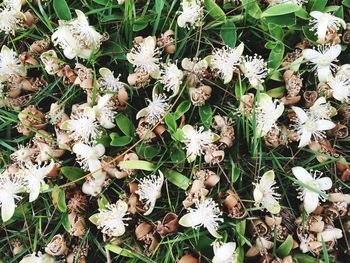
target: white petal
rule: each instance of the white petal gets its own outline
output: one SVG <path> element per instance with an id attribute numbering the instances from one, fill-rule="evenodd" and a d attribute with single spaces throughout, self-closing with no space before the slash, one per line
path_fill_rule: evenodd
<path id="1" fill-rule="evenodd" d="M 154 209 L 156 201 L 157 200 L 152 199 L 154 200 L 150 200 L 152 201 L 150 202 L 148 210 L 143 214 L 145 215 L 150 215 Z"/>
<path id="2" fill-rule="evenodd" d="M 330 79 L 332 78 L 332 73 L 329 67 L 330 66 L 321 66 L 317 68 L 317 72 L 319 81 L 322 82 L 326 82 Z"/>
<path id="3" fill-rule="evenodd" d="M 318 11 L 312 11 L 311 13 L 310 11 L 310 16 L 311 16 L 318 20 L 323 14 L 322 12 Z"/>
<path id="4" fill-rule="evenodd" d="M 188 227 L 192 227 L 192 228 L 200 224 L 201 223 L 201 219 L 199 217 L 198 213 L 192 212 L 190 212 L 180 218 L 179 223 L 181 226 Z"/>
<path id="5" fill-rule="evenodd" d="M 335 127 L 336 125 L 332 122 L 328 120 L 319 120 L 315 123 L 317 123 L 317 130 L 321 131 L 325 130 L 329 130 Z"/>
<path id="6" fill-rule="evenodd" d="M 272 214 L 276 214 L 280 212 L 281 208 L 280 204 L 279 203 L 276 199 L 271 196 L 267 196 L 263 201 L 263 206 Z"/>
<path id="7" fill-rule="evenodd" d="M 208 232 L 214 237 L 216 238 L 220 238 L 222 237 L 217 231 L 214 227 L 210 226 L 208 227 L 207 228 Z"/>
<path id="8" fill-rule="evenodd" d="M 292 172 L 297 179 L 301 182 L 306 183 L 313 180 L 313 178 L 310 173 L 306 171 L 303 167 L 297 166 L 292 168 Z"/>
<path id="9" fill-rule="evenodd" d="M 268 170 L 270 171 L 265 172 L 261 178 L 260 182 L 260 186 L 264 189 L 270 189 L 275 182 L 275 174 L 273 170 Z"/>
<path id="10" fill-rule="evenodd" d="M 300 141 L 298 147 L 300 148 L 305 146 L 309 144 L 311 139 L 312 133 L 311 133 L 305 129 L 304 130 L 303 128 L 302 133 L 300 137 Z"/>
<path id="11" fill-rule="evenodd" d="M 103 156 L 105 152 L 105 148 L 103 144 L 96 144 L 98 145 L 94 146 L 94 150 L 97 152 L 99 157 Z"/>
<path id="12" fill-rule="evenodd" d="M 91 147 L 82 143 L 76 143 L 73 147 L 72 149 L 74 153 L 79 155 L 86 156 L 92 151 Z"/>
<path id="13" fill-rule="evenodd" d="M 254 189 L 253 193 L 254 201 L 259 204 L 261 203 L 263 198 L 263 194 L 258 187 Z"/>
<path id="14" fill-rule="evenodd" d="M 330 47 L 324 55 L 325 56 L 329 59 L 330 62 L 334 61 L 340 54 L 341 52 L 341 45 L 337 44 L 338 45 L 334 45 Z"/>
<path id="15" fill-rule="evenodd" d="M 304 208 L 308 214 L 312 213 L 317 207 L 319 203 L 319 194 L 312 191 L 307 190 L 305 191 L 304 202 Z"/>
<path id="16" fill-rule="evenodd" d="M 16 204 L 15 206 L 15 201 L 13 197 L 9 195 L 3 195 L 1 198 L 1 214 L 3 222 L 5 222 L 9 220 L 13 215 L 15 210 Z"/>
<path id="17" fill-rule="evenodd" d="M 302 53 L 304 58 L 309 61 L 311 61 L 316 59 L 322 55 L 317 51 L 313 49 L 304 49 Z"/>
<path id="18" fill-rule="evenodd" d="M 317 183 L 320 190 L 329 190 L 332 186 L 332 182 L 331 178 L 327 177 L 322 177 L 324 178 L 320 178 L 316 180 Z"/>
<path id="19" fill-rule="evenodd" d="M 295 112 L 299 120 L 303 123 L 307 120 L 308 120 L 308 117 L 304 110 L 299 107 L 293 106 L 292 107 L 293 111 Z"/>

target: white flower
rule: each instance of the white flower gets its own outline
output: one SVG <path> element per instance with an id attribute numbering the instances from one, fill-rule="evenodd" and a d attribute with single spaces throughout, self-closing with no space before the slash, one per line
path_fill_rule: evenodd
<path id="1" fill-rule="evenodd" d="M 7 46 L 3 45 L 0 52 L 0 82 L 6 81 L 8 80 L 10 76 L 14 75 L 25 76 L 26 74 L 26 70 L 21 64 L 20 60 L 19 60 L 17 55 L 13 50 L 8 48 Z"/>
<path id="2" fill-rule="evenodd" d="M 188 213 L 180 218 L 179 224 L 185 227 L 191 227 L 197 229 L 202 226 L 206 228 L 213 237 L 219 238 L 221 237 L 217 231 L 219 226 L 218 222 L 223 222 L 224 220 L 219 217 L 222 213 L 217 204 L 210 198 L 206 198 L 208 199 L 203 199 L 195 202 L 196 209 L 190 208 Z"/>
<path id="3" fill-rule="evenodd" d="M 328 85 L 331 89 L 333 98 L 341 102 L 350 102 L 350 81 L 349 77 L 345 74 L 340 74 L 336 73 L 335 77 L 329 79 L 327 83 Z"/>
<path id="4" fill-rule="evenodd" d="M 235 242 L 231 242 L 225 243 L 222 244 L 216 241 L 217 242 L 213 242 L 213 246 L 214 256 L 212 260 L 213 263 L 236 263 L 237 261 L 237 255 L 235 251 L 236 249 L 236 244 Z"/>
<path id="5" fill-rule="evenodd" d="M 161 121 L 169 107 L 170 107 L 165 96 L 161 94 L 159 95 L 158 95 L 154 92 L 152 95 L 152 101 L 148 99 L 147 98 L 148 104 L 148 106 L 142 109 L 137 113 L 136 118 L 137 119 L 144 117 L 145 117 L 145 119 L 149 124 L 154 125 Z"/>
<path id="6" fill-rule="evenodd" d="M 178 25 L 183 28 L 186 27 L 191 27 L 200 26 L 204 13 L 201 0 L 183 0 L 181 4 L 182 6 L 182 11 L 180 15 L 178 16 L 177 21 Z"/>
<path id="7" fill-rule="evenodd" d="M 238 47 L 234 48 L 229 47 L 227 46 L 223 47 L 220 49 L 215 49 L 212 54 L 210 63 L 212 68 L 216 71 L 217 71 L 220 76 L 220 77 L 224 79 L 224 84 L 228 83 L 232 80 L 233 74 L 236 71 L 237 67 L 240 63 L 241 56 L 243 52 L 244 48 L 244 44 L 242 42 Z"/>
<path id="8" fill-rule="evenodd" d="M 310 11 L 310 16 L 314 18 L 310 20 L 311 30 L 316 32 L 318 38 L 318 42 L 320 43 L 324 43 L 326 38 L 327 32 L 337 32 L 340 27 L 346 28 L 346 24 L 344 20 L 328 13 L 324 13 L 319 11 L 312 11 L 311 13 Z"/>
<path id="9" fill-rule="evenodd" d="M 319 204 L 319 199 L 324 200 L 325 191 L 330 189 L 332 186 L 332 182 L 331 178 L 327 177 L 319 178 L 321 177 L 316 175 L 323 175 L 318 172 L 319 171 L 315 171 L 313 175 L 312 175 L 303 168 L 301 167 L 293 167 L 292 171 L 294 175 L 303 185 L 299 187 L 300 193 L 299 199 L 303 200 L 305 209 L 308 214 L 312 213 L 317 207 Z"/>
<path id="10" fill-rule="evenodd" d="M 107 173 L 103 172 L 97 177 L 96 178 L 96 173 L 92 176 L 88 176 L 82 187 L 83 194 L 84 193 L 88 195 L 95 196 L 96 196 L 101 193 L 103 185 L 104 185 L 106 178 L 106 174 Z"/>
<path id="11" fill-rule="evenodd" d="M 320 82 L 325 82 L 329 80 L 332 76 L 332 70 L 337 66 L 333 63 L 341 53 L 341 47 L 338 43 L 338 45 L 334 45 L 330 46 L 326 45 L 320 45 L 318 46 L 318 50 L 312 49 L 304 49 L 303 52 L 303 57 L 308 61 L 315 65 L 313 69 L 317 70 L 318 78 Z"/>
<path id="12" fill-rule="evenodd" d="M 94 109 L 87 107 L 82 110 L 78 110 L 71 114 L 71 119 L 64 121 L 60 126 L 61 129 L 70 131 L 70 137 L 77 141 L 81 141 L 87 143 L 91 141 L 95 141 L 99 137 L 101 132 L 100 132 L 98 123 L 96 119 L 96 115 Z"/>
<path id="13" fill-rule="evenodd" d="M 11 158 L 15 161 L 21 164 L 26 163 L 31 161 L 31 157 L 35 154 L 35 150 L 32 148 L 28 146 L 26 147 L 22 145 L 19 145 L 18 149 L 13 153 L 11 154 Z"/>
<path id="14" fill-rule="evenodd" d="M 22 198 L 18 194 L 25 191 L 25 183 L 24 179 L 23 174 L 19 173 L 11 173 L 6 170 L 0 174 L 0 198 L 1 214 L 3 222 L 9 221 L 13 215 L 16 207 L 15 200 L 19 200 Z"/>
<path id="15" fill-rule="evenodd" d="M 119 79 L 120 75 L 119 75 L 116 77 L 114 77 L 114 72 L 113 72 L 107 68 L 101 68 L 100 67 L 99 72 L 101 76 L 98 80 L 98 83 L 102 91 L 108 91 L 117 92 L 124 87 L 125 84 L 124 83 L 119 81 Z"/>
<path id="16" fill-rule="evenodd" d="M 308 2 L 308 0 L 268 0 L 268 2 L 271 6 L 280 4 L 285 3 L 292 3 L 300 6 L 303 5 L 303 4 Z"/>
<path id="17" fill-rule="evenodd" d="M 260 179 L 259 183 L 252 183 L 256 186 L 255 187 L 253 194 L 254 196 L 255 206 L 259 208 L 261 206 L 269 211 L 270 213 L 275 214 L 279 213 L 281 208 L 279 204 L 278 199 L 280 199 L 280 194 L 279 194 L 274 191 L 279 187 L 274 186 L 276 183 L 275 178 L 275 174 L 273 170 L 269 171 L 265 172 L 261 178 Z"/>
<path id="18" fill-rule="evenodd" d="M 103 96 L 98 99 L 97 105 L 94 106 L 93 109 L 95 112 L 96 119 L 97 119 L 101 126 L 107 129 L 111 129 L 111 128 L 115 127 L 114 120 L 116 113 L 113 106 L 111 105 L 110 101 L 113 96 L 113 94 L 104 94 Z"/>
<path id="19" fill-rule="evenodd" d="M 69 21 L 59 21 L 59 26 L 55 32 L 53 33 L 51 38 L 54 44 L 55 45 L 59 45 L 63 50 L 64 55 L 69 59 L 72 59 L 76 57 L 87 59 L 93 54 L 99 50 L 103 36 L 94 29 L 89 23 L 84 13 L 79 10 L 75 10 L 78 17 Z"/>
<path id="20" fill-rule="evenodd" d="M 293 106 L 292 108 L 297 116 L 295 123 L 295 127 L 300 137 L 299 147 L 303 147 L 309 144 L 312 137 L 317 141 L 318 140 L 325 137 L 324 131 L 329 130 L 335 127 L 335 124 L 329 120 L 321 119 L 313 114 L 307 113 L 302 109 L 298 107 Z"/>
<path id="21" fill-rule="evenodd" d="M 41 189 L 44 184 L 45 184 L 44 179 L 53 169 L 55 165 L 56 164 L 52 161 L 51 160 L 50 164 L 45 164 L 41 166 L 36 164 L 28 163 L 24 164 L 20 167 L 26 182 L 26 187 L 29 194 L 29 202 L 32 202 L 38 198 Z"/>
<path id="22" fill-rule="evenodd" d="M 256 128 L 258 137 L 259 136 L 265 136 L 272 128 L 276 126 L 276 122 L 281 115 L 282 115 L 284 110 L 284 104 L 275 99 L 273 102 L 272 97 L 271 97 L 265 93 L 261 93 L 260 95 L 260 99 L 255 110 L 256 114 L 255 116 L 256 120 L 257 127 Z"/>
<path id="23" fill-rule="evenodd" d="M 160 73 L 159 68 L 159 51 L 156 46 L 156 41 L 154 37 L 148 36 L 141 44 L 137 44 L 127 55 L 127 59 L 136 69 L 136 71 L 142 71 L 150 74 L 154 78 L 158 78 Z"/>
<path id="24" fill-rule="evenodd" d="M 208 131 L 204 131 L 204 127 L 200 127 L 199 129 L 195 129 L 193 126 L 189 125 L 185 125 L 182 129 L 185 138 L 184 138 L 182 142 L 185 143 L 186 147 L 187 155 L 187 160 L 190 162 L 194 161 L 196 157 L 204 153 L 204 152 L 210 145 L 212 143 L 216 140 L 217 135 L 213 133 L 209 130 Z"/>
<path id="25" fill-rule="evenodd" d="M 164 181 L 164 177 L 163 173 L 159 170 L 159 178 L 155 175 L 151 175 L 145 178 L 140 179 L 140 183 L 138 185 L 138 190 L 135 192 L 139 195 L 139 199 L 145 201 L 145 204 L 148 209 L 143 215 L 147 215 L 151 214 L 154 208 L 157 198 L 158 200 L 161 196 L 161 189 Z"/>
<path id="26" fill-rule="evenodd" d="M 317 234 L 317 241 L 322 242 L 322 241 L 327 242 L 333 242 L 343 237 L 342 230 L 329 225 L 325 230 Z"/>
<path id="27" fill-rule="evenodd" d="M 182 71 L 178 68 L 176 64 L 172 63 L 169 63 L 164 65 L 163 69 L 161 71 L 160 83 L 164 84 L 164 89 L 169 92 L 173 92 L 173 96 L 177 95 L 179 91 L 180 85 L 182 84 L 182 80 L 184 75 Z"/>
<path id="28" fill-rule="evenodd" d="M 127 225 L 124 221 L 131 219 L 126 217 L 128 208 L 128 204 L 121 200 L 117 200 L 116 204 L 106 204 L 105 208 L 99 209 L 99 213 L 92 216 L 91 221 L 96 224 L 98 229 L 101 229 L 101 232 L 111 237 L 117 237 L 122 236 L 125 232 L 125 226 Z"/>
<path id="29" fill-rule="evenodd" d="M 186 58 L 185 58 L 181 61 L 181 65 L 182 67 L 186 72 L 188 76 L 186 82 L 189 86 L 194 87 L 195 87 L 198 82 L 203 79 L 204 74 L 208 67 L 208 63 L 206 59 L 200 59 L 196 57 L 192 59 Z"/>
<path id="30" fill-rule="evenodd" d="M 77 143 L 72 147 L 73 152 L 77 155 L 77 161 L 84 170 L 90 172 L 94 178 L 98 178 L 102 176 L 102 165 L 100 161 L 101 157 L 103 156 L 105 152 L 105 148 L 103 144 L 99 144 L 92 146 L 85 144 L 81 143 Z"/>
<path id="31" fill-rule="evenodd" d="M 2 9 L 0 9 L 0 32 L 4 32 L 7 34 L 14 34 L 17 29 L 21 28 L 25 19 L 25 17 L 23 13 L 18 10 L 15 9 L 10 7 L 6 7 Z"/>
<path id="32" fill-rule="evenodd" d="M 260 57 L 262 56 L 254 55 L 254 57 L 250 56 L 246 56 L 242 59 L 241 63 L 240 68 L 245 77 L 248 78 L 249 82 L 252 87 L 257 88 L 264 82 L 264 79 L 267 75 L 268 71 L 267 67 L 267 63 Z"/>
<path id="33" fill-rule="evenodd" d="M 334 113 L 334 110 L 336 113 L 336 110 L 328 103 L 327 102 L 325 97 L 319 97 L 310 108 L 309 110 L 312 115 L 316 116 L 316 118 L 323 119 L 330 119 L 331 117 Z"/>
<path id="34" fill-rule="evenodd" d="M 41 254 L 39 251 L 37 256 L 35 253 L 31 254 L 25 255 L 19 263 L 53 263 L 57 262 L 54 257 L 51 256 L 47 254 Z"/>

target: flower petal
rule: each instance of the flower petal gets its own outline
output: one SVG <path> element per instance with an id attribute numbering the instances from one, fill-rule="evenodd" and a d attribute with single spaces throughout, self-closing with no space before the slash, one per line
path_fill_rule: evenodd
<path id="1" fill-rule="evenodd" d="M 323 177 L 323 178 L 316 179 L 316 181 L 320 190 L 329 190 L 332 186 L 332 182 L 331 178 L 327 177 Z"/>
<path id="2" fill-rule="evenodd" d="M 341 52 L 341 45 L 337 44 L 337 45 L 330 46 L 330 48 L 325 52 L 324 56 L 327 57 L 330 62 L 334 61 L 340 54 Z"/>
<path id="3" fill-rule="evenodd" d="M 336 125 L 332 122 L 328 120 L 319 120 L 315 123 L 317 123 L 317 130 L 321 131 L 325 130 L 329 130 L 335 127 Z"/>
<path id="4" fill-rule="evenodd" d="M 179 223 L 181 226 L 188 227 L 192 227 L 192 228 L 200 224 L 200 220 L 197 218 L 199 217 L 197 213 L 193 212 L 190 212 L 180 218 Z"/>
<path id="5" fill-rule="evenodd" d="M 82 156 L 86 156 L 89 155 L 89 154 L 92 150 L 93 149 L 89 146 L 85 144 L 81 143 L 76 143 L 73 147 L 72 149 L 74 153 Z"/>
<path id="6" fill-rule="evenodd" d="M 304 58 L 309 61 L 311 61 L 316 59 L 322 55 L 317 51 L 313 49 L 304 49 L 302 53 Z"/>
<path id="7" fill-rule="evenodd" d="M 311 139 L 312 133 L 311 133 L 305 129 L 304 130 L 303 128 L 302 133 L 300 137 L 300 141 L 298 147 L 300 148 L 305 146 L 309 144 Z"/>
<path id="8" fill-rule="evenodd" d="M 3 194 L 1 197 L 1 214 L 3 222 L 5 222 L 12 218 L 13 215 L 16 207 L 14 198 L 8 194 Z"/>
<path id="9" fill-rule="evenodd" d="M 293 175 L 301 182 L 304 183 L 306 183 L 313 180 L 313 178 L 309 172 L 302 167 L 298 166 L 297 167 L 293 167 L 292 170 Z"/>
<path id="10" fill-rule="evenodd" d="M 213 226 L 208 226 L 207 229 L 210 234 L 214 237 L 217 238 L 221 238 L 222 236 L 217 232 L 216 228 L 212 227 Z"/>
<path id="11" fill-rule="evenodd" d="M 299 120 L 303 123 L 307 120 L 308 120 L 308 117 L 305 111 L 299 107 L 293 106 L 292 107 L 293 111 L 295 112 Z"/>
<path id="12" fill-rule="evenodd" d="M 305 191 L 304 202 L 304 208 L 308 214 L 312 213 L 317 207 L 319 203 L 319 194 L 315 192 L 307 190 Z"/>
<path id="13" fill-rule="evenodd" d="M 267 196 L 263 201 L 263 206 L 272 214 L 276 214 L 280 212 L 281 208 L 280 204 L 279 203 L 276 199 L 271 196 Z"/>
<path id="14" fill-rule="evenodd" d="M 326 82 L 330 79 L 332 78 L 332 73 L 329 66 L 319 66 L 317 70 L 318 78 L 320 82 Z"/>

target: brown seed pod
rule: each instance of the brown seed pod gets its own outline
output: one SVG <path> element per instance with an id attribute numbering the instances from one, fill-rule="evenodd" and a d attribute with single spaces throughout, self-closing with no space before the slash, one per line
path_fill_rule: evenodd
<path id="1" fill-rule="evenodd" d="M 317 99 L 318 97 L 318 95 L 316 91 L 306 91 L 303 93 L 303 97 L 305 101 L 305 106 L 307 107 L 311 107 Z"/>
<path id="2" fill-rule="evenodd" d="M 166 214 L 163 219 L 162 222 L 158 222 L 158 224 L 156 230 L 161 237 L 163 238 L 169 235 L 176 233 L 179 226 L 178 220 L 178 216 L 175 214 L 170 212 Z"/>
<path id="3" fill-rule="evenodd" d="M 63 236 L 64 235 L 57 234 L 52 238 L 50 242 L 45 248 L 45 252 L 50 255 L 55 256 L 61 256 L 67 253 L 68 252 L 68 248 L 65 240 Z"/>

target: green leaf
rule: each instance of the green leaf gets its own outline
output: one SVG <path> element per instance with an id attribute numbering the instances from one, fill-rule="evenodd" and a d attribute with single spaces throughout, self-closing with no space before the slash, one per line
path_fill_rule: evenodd
<path id="1" fill-rule="evenodd" d="M 290 254 L 291 251 L 293 247 L 293 239 L 291 235 L 288 235 L 288 236 L 284 242 L 278 247 L 276 251 L 277 255 L 281 258 L 283 258 Z"/>
<path id="2" fill-rule="evenodd" d="M 298 253 L 293 255 L 293 259 L 297 260 L 298 263 L 324 263 L 324 261 L 320 260 L 308 255 L 300 253 Z"/>
<path id="3" fill-rule="evenodd" d="M 295 25 L 296 23 L 296 17 L 294 13 L 290 13 L 288 14 L 276 16 L 270 16 L 265 18 L 265 19 L 267 23 L 271 23 L 276 25 L 285 26 Z"/>
<path id="4" fill-rule="evenodd" d="M 220 32 L 221 37 L 226 45 L 232 47 L 232 48 L 235 47 L 237 39 L 237 30 L 235 24 L 232 20 L 227 20 L 227 22 L 226 23 L 222 25 Z"/>
<path id="5" fill-rule="evenodd" d="M 96 225 L 98 220 L 98 213 L 94 214 L 93 215 L 89 217 L 89 221 L 94 224 Z"/>
<path id="6" fill-rule="evenodd" d="M 175 119 L 177 120 L 181 118 L 190 108 L 191 106 L 191 102 L 189 100 L 185 100 L 181 102 L 178 106 L 174 114 Z"/>
<path id="7" fill-rule="evenodd" d="M 312 11 L 323 11 L 327 4 L 327 1 L 329 0 L 314 0 L 311 10 Z"/>
<path id="8" fill-rule="evenodd" d="M 245 236 L 246 226 L 246 220 L 244 220 L 246 219 L 242 220 L 238 223 L 237 223 L 236 227 L 236 231 L 239 236 L 238 235 L 238 240 L 241 248 L 245 243 L 246 239 L 245 238 L 241 238 Z"/>
<path id="9" fill-rule="evenodd" d="M 155 17 L 154 15 L 146 15 L 148 16 L 143 16 L 136 19 L 133 23 L 133 31 L 135 32 L 140 31 L 144 29 L 148 26 L 149 22 L 153 21 Z"/>
<path id="10" fill-rule="evenodd" d="M 165 117 L 165 122 L 171 134 L 175 132 L 176 132 L 177 126 L 176 120 L 175 119 L 174 114 L 168 113 L 167 114 Z"/>
<path id="11" fill-rule="evenodd" d="M 275 48 L 271 50 L 270 55 L 269 53 L 268 64 L 269 68 L 276 69 L 279 67 L 283 60 L 284 56 L 284 44 L 279 42 L 279 43 L 276 44 Z"/>
<path id="12" fill-rule="evenodd" d="M 349 7 L 350 7 L 350 0 L 343 0 L 342 3 L 344 6 Z"/>
<path id="13" fill-rule="evenodd" d="M 102 5 L 107 5 L 109 1 L 110 0 L 92 0 L 95 2 Z"/>
<path id="14" fill-rule="evenodd" d="M 72 227 L 70 221 L 69 223 L 68 215 L 70 214 L 66 213 L 65 213 L 62 218 L 62 224 L 65 230 L 68 232 L 70 231 Z"/>
<path id="15" fill-rule="evenodd" d="M 63 20 L 71 20 L 72 18 L 69 7 L 66 1 L 67 0 L 53 0 L 53 7 L 55 12 L 58 17 L 59 18 Z"/>
<path id="16" fill-rule="evenodd" d="M 136 148 L 137 154 L 144 156 L 147 159 L 151 159 L 158 155 L 160 153 L 161 149 L 161 147 L 148 146 L 142 145 L 138 145 Z"/>
<path id="17" fill-rule="evenodd" d="M 127 145 L 131 142 L 133 138 L 128 136 L 120 136 L 116 133 L 111 133 L 110 136 L 112 140 L 110 144 L 112 146 L 120 147 L 123 146 Z"/>
<path id="18" fill-rule="evenodd" d="M 131 120 L 123 114 L 118 114 L 116 117 L 116 123 L 118 127 L 123 133 L 125 135 L 129 137 L 133 137 L 135 129 L 133 124 Z"/>
<path id="19" fill-rule="evenodd" d="M 76 167 L 65 166 L 60 169 L 62 173 L 65 177 L 71 181 L 75 181 L 79 179 L 85 175 L 86 173 L 85 171 L 80 168 Z"/>
<path id="20" fill-rule="evenodd" d="M 256 19 L 260 19 L 262 14 L 262 12 L 260 8 L 257 0 L 243 0 L 241 1 L 243 5 L 243 6 L 246 11 L 246 13 L 250 15 L 251 16 Z"/>
<path id="21" fill-rule="evenodd" d="M 233 161 L 234 160 L 230 159 L 231 167 L 231 182 L 234 183 L 237 181 L 240 176 L 240 170 L 237 166 Z"/>
<path id="22" fill-rule="evenodd" d="M 271 89 L 266 92 L 270 97 L 277 98 L 282 98 L 284 95 L 285 91 L 285 87 L 283 86 L 281 87 L 279 87 Z"/>
<path id="23" fill-rule="evenodd" d="M 191 180 L 182 174 L 174 170 L 167 170 L 164 174 L 165 178 L 172 183 L 178 187 L 183 190 L 186 190 L 189 186 L 191 182 Z"/>
<path id="24" fill-rule="evenodd" d="M 122 169 L 132 169 L 139 170 L 154 171 L 156 168 L 157 167 L 153 164 L 149 162 L 142 160 L 129 160 L 127 161 L 122 161 L 119 163 L 119 167 Z"/>
<path id="25" fill-rule="evenodd" d="M 54 205 L 56 205 L 58 210 L 63 213 L 67 211 L 67 208 L 65 198 L 65 193 L 64 189 L 60 188 L 56 185 L 53 189 L 51 195 L 52 193 L 52 201 Z"/>
<path id="26" fill-rule="evenodd" d="M 262 13 L 262 17 L 278 16 L 294 13 L 300 9 L 301 7 L 298 5 L 290 3 L 285 3 L 276 5 L 270 7 Z"/>
<path id="27" fill-rule="evenodd" d="M 223 10 L 216 4 L 214 0 L 204 0 L 204 5 L 206 9 L 207 10 L 209 15 L 217 21 L 227 22 L 226 21 L 226 16 Z"/>
<path id="28" fill-rule="evenodd" d="M 213 114 L 213 112 L 211 106 L 209 104 L 205 104 L 205 105 L 199 108 L 199 113 L 201 120 L 203 124 L 206 128 L 209 128 L 212 122 Z"/>
<path id="29" fill-rule="evenodd" d="M 330 263 L 329 257 L 326 245 L 322 237 L 322 249 L 323 257 L 325 261 L 325 263 Z"/>
<path id="30" fill-rule="evenodd" d="M 125 249 L 119 246 L 109 243 L 105 246 L 105 248 L 114 253 L 122 256 L 127 257 L 133 258 L 135 254 L 131 251 L 127 249 Z"/>

